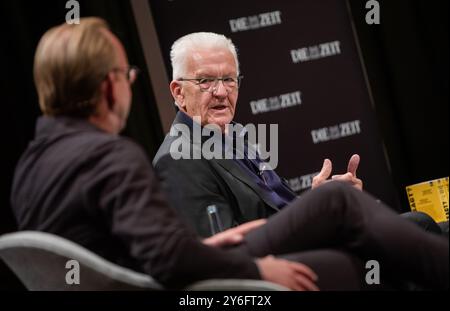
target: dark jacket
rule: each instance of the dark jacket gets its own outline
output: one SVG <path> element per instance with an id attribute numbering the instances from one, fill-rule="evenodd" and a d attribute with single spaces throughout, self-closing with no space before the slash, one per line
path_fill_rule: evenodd
<path id="1" fill-rule="evenodd" d="M 86 121 L 68 118 L 41 117 L 38 121 L 35 139 L 31 142 L 17 165 L 12 189 L 11 202 L 20 230 L 37 230 L 53 233 L 69 239 L 118 264 L 148 273 L 164 285 L 177 288 L 199 280 L 211 278 L 260 278 L 256 265 L 249 256 L 232 249 L 223 250 L 202 245 L 197 235 L 178 218 L 174 210 L 169 207 L 161 193 L 150 164 L 143 151 L 131 140 L 103 132 Z"/>
<path id="2" fill-rule="evenodd" d="M 268 217 L 279 210 L 276 205 L 248 174 L 232 159 L 186 159 L 180 158 L 184 152 L 170 149 L 172 144 L 179 145 L 183 143 L 190 146 L 192 150 L 198 150 L 202 148 L 200 142 L 195 141 L 191 135 L 181 131 L 174 131 L 172 136 L 169 132 L 153 160 L 153 165 L 170 203 L 197 231 L 201 236 L 206 237 L 211 235 L 211 228 L 206 209 L 210 205 L 216 205 L 224 228 L 229 228 L 248 221 Z M 191 126 L 184 121 L 182 111 L 178 113 L 171 127 L 179 124 Z"/>

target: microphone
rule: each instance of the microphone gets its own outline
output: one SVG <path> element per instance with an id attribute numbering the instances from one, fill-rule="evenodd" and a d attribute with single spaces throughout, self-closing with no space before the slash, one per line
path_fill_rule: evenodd
<path id="1" fill-rule="evenodd" d="M 214 235 L 222 231 L 223 231 L 223 226 L 216 205 L 208 205 L 206 209 L 208 217 L 209 222 L 210 224 L 211 234 Z"/>

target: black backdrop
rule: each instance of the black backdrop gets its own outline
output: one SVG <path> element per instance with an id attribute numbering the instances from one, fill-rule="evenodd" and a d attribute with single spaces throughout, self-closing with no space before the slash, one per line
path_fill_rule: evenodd
<path id="1" fill-rule="evenodd" d="M 362 159 L 357 175 L 364 179 L 364 189 L 394 208 L 399 210 L 398 201 L 388 169 L 379 132 L 351 24 L 351 18 L 346 1 L 338 0 L 258 1 L 256 7 L 255 2 L 234 0 L 216 3 L 207 0 L 175 1 L 150 0 L 156 28 L 168 71 L 171 72 L 169 53 L 172 42 L 185 34 L 197 31 L 211 31 L 224 34 L 236 43 L 244 79 L 240 91 L 235 120 L 244 124 L 277 124 L 279 157 L 276 171 L 287 180 L 295 191 L 300 192 L 310 188 L 313 175 L 321 169 L 323 158 L 330 158 L 333 163 L 333 174 L 345 173 L 349 157 L 354 153 L 359 153 Z M 180 27 L 174 20 L 182 20 L 184 27 Z"/>
<path id="2" fill-rule="evenodd" d="M 415 182 L 449 175 L 448 85 L 448 0 L 426 0 L 380 0 L 381 10 L 381 25 L 367 25 L 364 18 L 366 13 L 365 0 L 349 0 L 374 96 L 376 118 L 392 169 L 392 178 L 403 208 L 407 208 L 404 186 Z M 4 141 L 2 150 L 0 202 L 0 233 L 16 230 L 9 206 L 9 190 L 14 166 L 33 134 L 35 119 L 39 114 L 37 100 L 32 80 L 32 64 L 34 49 L 40 37 L 49 27 L 63 22 L 66 12 L 64 0 L 41 1 L 7 0 L 0 2 L 0 62 L 2 70 L 0 85 L 2 108 L 2 134 Z M 144 74 L 134 88 L 134 105 L 126 133 L 144 146 L 150 158 L 154 155 L 163 137 L 148 77 Z M 107 19 L 115 31 L 124 42 L 130 58 L 130 62 L 141 67 L 145 66 L 129 3 L 125 0 L 80 0 L 81 16 L 101 16 Z M 0 264 L 0 288 L 16 288 L 11 277 Z M 173 20 L 180 27 L 188 27 L 183 21 Z"/>

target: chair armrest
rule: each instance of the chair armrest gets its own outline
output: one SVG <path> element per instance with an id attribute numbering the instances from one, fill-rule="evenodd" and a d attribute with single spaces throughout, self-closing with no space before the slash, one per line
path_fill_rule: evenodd
<path id="1" fill-rule="evenodd" d="M 280 285 L 273 283 L 265 281 L 260 280 L 242 279 L 212 279 L 210 280 L 200 281 L 192 284 L 185 288 L 185 290 L 192 291 L 289 291 L 289 289 Z"/>

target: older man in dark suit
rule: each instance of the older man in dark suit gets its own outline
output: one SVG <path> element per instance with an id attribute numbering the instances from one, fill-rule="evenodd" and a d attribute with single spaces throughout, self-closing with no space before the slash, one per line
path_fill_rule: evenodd
<path id="1" fill-rule="evenodd" d="M 173 80 L 169 86 L 179 111 L 173 123 L 172 130 L 166 137 L 155 157 L 153 163 L 171 203 L 194 227 L 204 237 L 212 234 L 207 208 L 214 205 L 223 228 L 229 228 L 248 221 L 269 216 L 280 210 L 295 199 L 296 195 L 282 178 L 264 164 L 259 155 L 248 141 L 245 129 L 232 122 L 235 111 L 241 79 L 236 49 L 232 42 L 222 35 L 211 33 L 194 33 L 182 37 L 173 44 L 171 54 L 173 70 Z M 347 182 L 357 188 L 362 190 L 362 181 L 355 176 L 359 161 L 359 156 L 355 155 L 350 159 L 347 174 L 333 176 L 333 179 Z M 327 158 L 320 173 L 313 179 L 313 188 L 325 183 L 331 174 L 333 164 Z M 212 150 L 218 156 L 212 157 L 204 156 L 203 144 L 207 140 L 218 141 L 211 148 L 226 148 L 226 141 L 230 139 L 229 150 L 223 153 Z M 212 128 L 209 135 L 200 137 L 194 136 L 202 131 L 197 127 Z M 240 136 L 245 142 L 244 148 L 238 148 L 233 142 Z M 235 126 L 234 131 L 231 135 L 230 126 Z M 221 131 L 225 135 L 211 135 Z"/>

